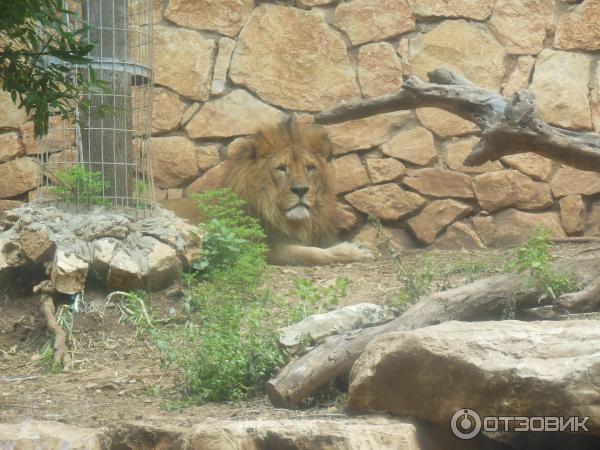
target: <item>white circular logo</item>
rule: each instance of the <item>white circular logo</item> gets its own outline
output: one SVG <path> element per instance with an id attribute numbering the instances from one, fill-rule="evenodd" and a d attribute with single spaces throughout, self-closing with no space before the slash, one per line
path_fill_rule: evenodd
<path id="1" fill-rule="evenodd" d="M 462 408 L 456 411 L 451 418 L 451 429 L 454 435 L 459 438 L 465 440 L 473 439 L 475 437 L 480 433 L 482 424 L 481 418 L 477 412 L 471 409 Z"/>

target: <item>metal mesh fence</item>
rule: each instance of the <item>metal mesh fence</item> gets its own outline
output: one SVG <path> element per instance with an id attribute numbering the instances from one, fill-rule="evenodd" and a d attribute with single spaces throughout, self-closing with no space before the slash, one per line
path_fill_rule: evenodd
<path id="1" fill-rule="evenodd" d="M 93 73 L 103 86 L 86 94 L 76 109 L 74 121 L 68 121 L 58 116 L 51 118 L 48 135 L 39 142 L 40 173 L 37 200 L 77 211 L 93 205 L 104 205 L 108 207 L 129 208 L 146 213 L 154 209 L 155 201 L 149 153 L 151 126 L 153 77 L 152 68 L 152 0 L 63 0 L 64 7 L 75 14 L 64 15 L 69 27 L 78 28 L 82 24 L 88 25 L 87 40 L 96 44 L 90 55 Z M 90 82 L 92 75 L 87 66 L 72 65 L 75 80 L 79 74 Z"/>

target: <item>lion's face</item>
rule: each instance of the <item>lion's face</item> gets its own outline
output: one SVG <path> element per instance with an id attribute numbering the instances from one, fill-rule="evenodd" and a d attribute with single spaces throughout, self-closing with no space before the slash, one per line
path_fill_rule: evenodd
<path id="1" fill-rule="evenodd" d="M 331 153 L 331 145 L 322 130 L 316 127 L 297 124 L 293 122 L 287 122 L 277 127 L 261 132 L 244 147 L 232 161 L 227 183 L 236 193 L 246 200 L 250 212 L 260 218 L 269 235 L 281 236 L 307 244 L 312 244 L 330 236 L 335 228 L 333 216 L 335 208 L 335 194 L 333 190 L 333 175 L 327 160 Z"/>

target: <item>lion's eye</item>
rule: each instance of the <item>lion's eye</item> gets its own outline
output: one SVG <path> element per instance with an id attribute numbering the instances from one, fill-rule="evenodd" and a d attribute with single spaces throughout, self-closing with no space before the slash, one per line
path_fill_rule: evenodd
<path id="1" fill-rule="evenodd" d="M 284 165 L 278 165 L 280 166 L 276 167 L 276 170 L 282 174 L 285 174 L 287 171 L 287 167 Z"/>
<path id="2" fill-rule="evenodd" d="M 307 168 L 309 174 L 311 175 L 315 173 L 316 173 L 317 169 L 315 165 L 308 165 Z"/>

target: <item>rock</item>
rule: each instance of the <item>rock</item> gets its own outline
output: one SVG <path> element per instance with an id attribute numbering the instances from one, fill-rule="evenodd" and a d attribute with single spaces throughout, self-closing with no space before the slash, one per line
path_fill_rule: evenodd
<path id="1" fill-rule="evenodd" d="M 11 198 L 23 194 L 36 188 L 38 175 L 38 165 L 34 159 L 28 158 L 19 158 L 0 165 L 0 196 L 4 198 Z"/>
<path id="2" fill-rule="evenodd" d="M 202 105 L 198 102 L 193 102 L 187 109 L 184 113 L 181 120 L 181 126 L 185 126 L 200 109 Z"/>
<path id="3" fill-rule="evenodd" d="M 126 291 L 138 289 L 142 287 L 142 273 L 139 265 L 129 252 L 123 248 L 118 248 L 111 259 L 106 282 L 107 282 L 107 287 L 112 290 L 124 290 Z"/>
<path id="4" fill-rule="evenodd" d="M 581 196 L 582 195 L 571 195 L 561 198 L 559 203 L 561 222 L 566 233 L 570 235 L 582 233 L 585 229 L 585 215 L 586 211 L 585 204 Z"/>
<path id="5" fill-rule="evenodd" d="M 381 42 L 362 46 L 359 51 L 358 58 L 358 78 L 362 93 L 366 97 L 374 97 L 386 94 L 394 93 L 400 89 L 403 83 L 401 64 L 392 45 L 386 42 Z"/>
<path id="6" fill-rule="evenodd" d="M 221 95 L 225 90 L 225 86 L 227 82 L 227 75 L 234 48 L 235 50 L 236 41 L 225 37 L 223 37 L 219 40 L 218 47 L 218 53 L 214 68 L 211 89 L 211 95 Z"/>
<path id="7" fill-rule="evenodd" d="M 536 230 L 541 226 L 550 231 L 553 237 L 560 238 L 566 236 L 559 219 L 558 214 L 553 212 L 539 213 L 532 213 L 524 212 L 513 209 L 508 209 L 498 213 L 493 216 L 477 216 L 472 219 L 476 233 L 482 240 L 487 247 L 498 247 L 502 248 L 517 245 L 527 241 Z"/>
<path id="8" fill-rule="evenodd" d="M 339 194 L 349 192 L 357 189 L 369 184 L 370 180 L 364 167 L 360 160 L 356 154 L 350 154 L 334 160 L 333 160 L 332 164 L 335 174 L 335 192 Z"/>
<path id="9" fill-rule="evenodd" d="M 341 102 L 360 98 L 360 93 L 356 81 L 356 75 L 348 58 L 346 46 L 338 33 L 332 30 L 320 15 L 294 8 L 263 3 L 255 9 L 242 30 L 231 62 L 229 76 L 234 83 L 245 86 L 254 92 L 266 102 L 288 109 L 306 111 L 318 111 L 335 106 Z"/>
<path id="10" fill-rule="evenodd" d="M 406 230 L 400 228 L 396 228 L 385 226 L 379 228 L 367 223 L 352 240 L 354 242 L 366 247 L 372 251 L 380 253 L 382 255 L 388 255 L 392 253 L 402 253 L 407 250 L 413 249 L 417 246 Z"/>
<path id="11" fill-rule="evenodd" d="M 48 261 L 52 259 L 56 248 L 55 243 L 50 240 L 49 230 L 44 226 L 40 226 L 36 224 L 31 224 L 23 229 L 20 233 L 20 242 L 22 251 L 29 259 L 38 264 Z"/>
<path id="12" fill-rule="evenodd" d="M 553 202 L 549 187 L 546 183 L 532 181 L 529 177 L 516 170 L 503 170 L 486 173 L 476 176 L 473 180 L 473 189 L 478 202 L 482 209 L 486 211 L 491 212 L 510 207 L 516 207 L 520 209 L 533 210 L 544 209 L 551 206 Z"/>
<path id="13" fill-rule="evenodd" d="M 515 67 L 508 80 L 504 86 L 502 91 L 503 95 L 510 98 L 517 92 L 528 87 L 531 74 L 535 64 L 535 59 L 531 56 L 522 56 L 517 59 Z"/>
<path id="14" fill-rule="evenodd" d="M 182 269 L 181 263 L 174 249 L 151 237 L 144 237 L 145 244 L 147 245 L 147 272 L 147 282 L 149 289 L 153 291 L 165 288 L 169 286 L 181 277 Z"/>
<path id="15" fill-rule="evenodd" d="M 0 424 L 0 448 L 15 450 L 65 449 L 74 450 L 104 450 L 106 446 L 106 430 L 102 428 L 97 429 L 81 427 L 58 422 L 28 420 L 22 423 L 13 424 L 5 423 Z"/>
<path id="16" fill-rule="evenodd" d="M 358 224 L 359 220 L 356 211 L 351 206 L 344 203 L 338 202 L 336 205 L 336 209 L 337 229 L 344 231 L 350 231 Z"/>
<path id="17" fill-rule="evenodd" d="M 212 145 L 206 145 L 196 148 L 196 153 L 198 168 L 203 171 L 205 171 L 217 165 L 220 161 L 219 145 Z"/>
<path id="18" fill-rule="evenodd" d="M 468 205 L 453 200 L 447 199 L 445 200 L 437 200 L 430 203 L 417 215 L 407 221 L 408 225 L 419 240 L 428 245 L 432 243 L 440 232 L 450 224 L 455 221 L 461 219 L 472 212 L 472 208 Z"/>
<path id="19" fill-rule="evenodd" d="M 9 92 L 2 90 L 0 92 L 0 123 L 3 128 L 8 128 L 17 129 L 26 121 L 27 115 L 24 109 L 20 109 L 13 103 Z"/>
<path id="20" fill-rule="evenodd" d="M 542 51 L 547 33 L 551 31 L 554 21 L 554 0 L 497 0 L 494 11 L 489 23 L 500 42 L 504 45 L 508 53 L 515 54 L 537 54 Z"/>
<path id="21" fill-rule="evenodd" d="M 9 237 L 0 235 L 0 270 L 11 267 L 20 267 L 24 266 L 29 262 L 27 257 L 23 252 L 21 248 L 20 242 L 16 242 L 10 239 Z"/>
<path id="22" fill-rule="evenodd" d="M 244 24 L 252 10 L 253 6 L 253 0 L 169 0 L 164 16 L 169 20 L 183 27 L 216 32 L 232 37 L 236 36 Z"/>
<path id="23" fill-rule="evenodd" d="M 304 6 L 310 7 L 315 6 L 324 5 L 332 2 L 334 0 L 299 0 L 300 4 Z"/>
<path id="24" fill-rule="evenodd" d="M 222 188 L 224 183 L 224 178 L 228 169 L 228 162 L 223 162 L 209 170 L 185 189 L 184 194 L 186 196 L 208 190 L 212 190 Z"/>
<path id="25" fill-rule="evenodd" d="M 406 172 L 405 166 L 399 161 L 393 158 L 385 158 L 381 159 L 375 158 L 366 159 L 367 171 L 372 183 L 379 183 L 393 181 L 404 175 Z"/>
<path id="26" fill-rule="evenodd" d="M 192 427 L 185 441 L 193 449 L 230 449 L 241 448 L 250 450 L 265 449 L 300 449 L 357 450 L 361 449 L 382 450 L 418 450 L 422 448 L 419 443 L 415 425 L 380 417 L 352 418 L 341 420 L 321 419 L 299 420 L 252 420 L 203 423 Z"/>
<path id="27" fill-rule="evenodd" d="M 585 236 L 600 236 L 600 202 L 594 202 L 591 206 L 590 210 L 587 216 L 585 231 Z"/>
<path id="28" fill-rule="evenodd" d="M 444 250 L 477 250 L 486 248 L 484 244 L 472 228 L 468 225 L 462 222 L 455 222 L 449 226 L 446 232 L 433 243 L 433 248 Z"/>
<path id="29" fill-rule="evenodd" d="M 351 371 L 348 408 L 356 412 L 385 412 L 447 426 L 454 413 L 461 408 L 473 408 L 480 416 L 591 417 L 585 425 L 593 432 L 598 433 L 600 393 L 596 387 L 600 381 L 600 355 L 597 351 L 600 341 L 600 329 L 596 320 L 522 322 L 505 320 L 488 322 L 448 322 L 411 331 L 385 334 L 373 340 L 355 363 Z M 453 380 L 452 389 L 448 389 L 447 380 Z"/>
<path id="30" fill-rule="evenodd" d="M 391 310 L 380 305 L 368 303 L 360 303 L 342 307 L 338 309 L 324 313 L 312 315 L 295 324 L 279 329 L 279 343 L 295 353 L 299 350 L 307 337 L 310 339 L 309 346 L 322 342 L 328 336 L 379 324 L 390 320 L 395 317 Z"/>
<path id="31" fill-rule="evenodd" d="M 236 89 L 220 98 L 214 99 L 204 104 L 200 111 L 194 115 L 185 128 L 188 135 L 192 138 L 219 138 L 253 134 L 262 128 L 272 126 L 284 120 L 285 116 L 278 110 L 258 100 L 247 92 L 240 89 Z"/>
<path id="32" fill-rule="evenodd" d="M 181 101 L 178 94 L 165 88 L 154 87 L 153 98 L 154 106 L 152 112 L 152 133 L 166 132 L 175 130 L 181 122 L 184 113 L 188 107 L 183 101 Z"/>
<path id="33" fill-rule="evenodd" d="M 249 137 L 240 137 L 235 139 L 231 142 L 227 148 L 226 155 L 226 159 L 233 160 L 237 159 L 240 155 L 240 153 L 247 149 L 249 143 L 250 145 L 253 140 Z"/>
<path id="34" fill-rule="evenodd" d="M 577 49 L 587 51 L 591 51 L 600 50 L 600 31 L 598 27 L 598 23 L 600 19 L 600 4 L 596 1 L 592 0 L 588 0 L 575 7 L 575 9 L 562 15 L 559 20 L 556 29 L 554 43 L 554 47 L 567 50 L 573 50 Z"/>
<path id="35" fill-rule="evenodd" d="M 407 176 L 403 178 L 402 183 L 421 194 L 441 198 L 459 198 L 470 199 L 474 198 L 473 190 L 471 184 L 471 178 L 465 174 L 461 174 L 446 170 L 436 169 L 421 169 L 419 170 L 410 170 Z"/>
<path id="36" fill-rule="evenodd" d="M 444 159 L 447 166 L 454 171 L 473 174 L 485 173 L 491 171 L 502 170 L 503 166 L 497 161 L 489 161 L 477 166 L 472 167 L 464 165 L 464 162 L 466 158 L 471 152 L 475 146 L 480 140 L 478 137 L 471 137 L 465 139 L 453 140 L 448 143 L 443 150 Z"/>
<path id="37" fill-rule="evenodd" d="M 427 166 L 437 161 L 437 153 L 432 133 L 421 127 L 405 130 L 403 130 L 398 133 L 390 140 L 381 147 L 382 152 L 387 155 L 420 166 Z"/>
<path id="38" fill-rule="evenodd" d="M 106 280 L 110 266 L 110 264 L 116 251 L 119 246 L 119 240 L 108 237 L 104 237 L 93 242 L 93 259 L 92 263 L 93 273 L 101 280 Z"/>
<path id="39" fill-rule="evenodd" d="M 336 27 L 347 33 L 353 45 L 357 45 L 373 41 L 384 40 L 395 37 L 415 29 L 415 20 L 410 9 L 405 0 L 353 0 L 339 4 L 335 10 L 333 22 Z"/>
<path id="40" fill-rule="evenodd" d="M 158 25 L 154 27 L 154 52 L 155 82 L 160 85 L 167 86 L 183 96 L 202 101 L 208 99 L 210 92 L 212 61 L 215 50 L 215 42 L 210 39 L 206 39 L 199 33 L 194 31 Z"/>
<path id="41" fill-rule="evenodd" d="M 52 267 L 51 280 L 54 288 L 59 292 L 66 294 L 74 294 L 84 290 L 89 267 L 88 263 L 79 258 L 75 253 L 59 248 L 55 253 Z"/>
<path id="42" fill-rule="evenodd" d="M 198 175 L 199 170 L 196 145 L 188 139 L 182 136 L 169 136 L 167 137 L 153 137 L 151 140 L 151 162 L 155 184 L 160 188 L 182 187 L 193 181 Z"/>
<path id="43" fill-rule="evenodd" d="M 43 146 L 35 138 L 35 127 L 32 121 L 25 122 L 20 128 L 23 143 L 25 147 L 25 153 L 29 156 L 36 156 L 42 151 L 50 153 L 59 151 L 61 149 L 67 149 L 75 147 L 75 127 L 71 124 L 64 120 L 59 116 L 53 116 L 49 118 L 49 133 L 43 139 Z"/>
<path id="44" fill-rule="evenodd" d="M 402 190 L 397 184 L 390 183 L 365 188 L 351 193 L 344 197 L 354 207 L 365 214 L 372 215 L 384 220 L 397 220 L 419 209 L 426 202 L 420 195 Z"/>
<path id="45" fill-rule="evenodd" d="M 325 128 L 330 139 L 334 145 L 334 154 L 342 154 L 361 149 L 367 149 L 381 144 L 389 139 L 393 132 L 407 123 L 412 118 L 412 113 L 408 111 L 400 111 L 391 113 L 381 114 L 369 117 L 327 126 Z"/>
<path id="46" fill-rule="evenodd" d="M 593 85 L 590 94 L 591 99 L 592 115 L 592 120 L 595 132 L 600 132 L 600 70 L 597 65 L 596 73 Z"/>
<path id="47" fill-rule="evenodd" d="M 76 226 L 71 225 L 76 235 L 80 237 L 87 242 L 107 237 L 115 238 L 123 240 L 129 232 L 130 221 L 126 217 L 118 215 L 96 214 L 92 214 L 85 216 L 79 216 L 84 220 L 81 220 L 81 224 Z"/>
<path id="48" fill-rule="evenodd" d="M 473 1 L 451 0 L 438 1 L 436 0 L 408 0 L 414 14 L 423 17 L 441 17 L 446 18 L 450 17 L 459 18 L 463 17 L 478 20 L 484 20 L 488 18 L 492 12 L 494 7 L 494 0 L 477 0 Z"/>
<path id="49" fill-rule="evenodd" d="M 464 76 L 475 84 L 498 92 L 505 75 L 505 62 L 506 52 L 496 41 L 491 34 L 464 20 L 447 20 L 425 35 L 419 35 L 411 40 L 410 51 L 410 62 L 412 74 L 418 76 L 423 80 L 427 80 L 427 72 L 438 68 L 443 65 Z M 473 46 L 474 41 L 477 45 Z"/>
<path id="50" fill-rule="evenodd" d="M 565 128 L 582 129 L 591 129 L 591 111 L 588 96 L 588 91 L 590 60 L 588 56 L 576 53 L 556 51 L 545 49 L 538 57 L 530 88 L 536 98 L 537 108 L 542 119 L 553 125 Z"/>
<path id="51" fill-rule="evenodd" d="M 20 201 L 10 200 L 0 200 L 0 213 L 22 206 L 24 203 Z"/>
<path id="52" fill-rule="evenodd" d="M 583 171 L 567 166 L 562 166 L 554 176 L 550 183 L 550 187 L 555 198 L 558 198 L 569 195 L 584 195 L 588 196 L 600 193 L 600 173 L 591 171 Z"/>
<path id="53" fill-rule="evenodd" d="M 419 120 L 425 127 L 440 137 L 445 138 L 453 136 L 458 136 L 475 133 L 480 131 L 479 127 L 473 123 L 462 118 L 454 114 L 438 108 L 432 107 L 416 108 L 416 113 Z"/>
<path id="54" fill-rule="evenodd" d="M 11 132 L 9 133 L 0 134 L 0 163 L 3 163 L 21 156 L 25 153 L 25 149 L 23 143 L 16 132 Z"/>
<path id="55" fill-rule="evenodd" d="M 505 156 L 501 158 L 501 161 L 511 167 L 518 170 L 536 180 L 545 181 L 549 179 L 553 169 L 554 163 L 551 159 L 541 156 L 535 153 L 527 152 L 529 153 L 523 153 Z"/>

